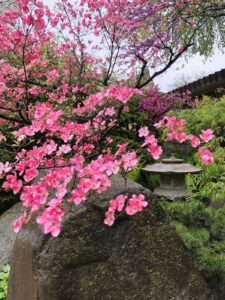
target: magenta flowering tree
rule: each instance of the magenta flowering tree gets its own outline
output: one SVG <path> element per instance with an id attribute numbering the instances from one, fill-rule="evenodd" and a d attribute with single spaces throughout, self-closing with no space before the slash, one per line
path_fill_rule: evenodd
<path id="1" fill-rule="evenodd" d="M 122 112 L 128 108 L 129 102 L 133 95 L 142 96 L 141 88 L 150 82 L 157 74 L 150 78 L 144 78 L 147 57 L 157 62 L 162 51 L 167 51 L 167 46 L 161 41 L 167 41 L 169 35 L 162 31 L 168 20 L 164 16 L 168 9 L 160 2 L 152 1 L 153 9 L 150 19 L 153 23 L 161 18 L 160 28 L 152 32 L 152 28 L 143 28 L 151 31 L 153 40 L 147 48 L 139 40 L 146 40 L 140 29 L 141 23 L 140 17 L 143 12 L 139 4 L 145 4 L 145 1 L 104 1 L 80 0 L 73 5 L 67 0 L 58 1 L 54 14 L 39 0 L 17 0 L 14 7 L 4 12 L 0 18 L 0 124 L 8 128 L 7 135 L 1 132 L 0 137 L 1 147 L 7 150 L 10 160 L 0 164 L 0 174 L 3 180 L 3 188 L 19 195 L 25 210 L 23 215 L 13 223 L 14 229 L 17 233 L 22 225 L 34 215 L 38 224 L 42 225 L 45 233 L 51 233 L 53 237 L 59 235 L 64 214 L 63 203 L 66 202 L 72 205 L 81 205 L 88 202 L 91 194 L 105 192 L 111 185 L 110 177 L 121 172 L 125 175 L 139 162 L 136 153 L 131 150 L 128 144 L 116 145 L 116 150 L 112 147 L 113 139 L 110 135 L 111 131 L 116 128 Z M 112 225 L 115 219 L 115 213 L 124 210 L 131 216 L 140 211 L 148 205 L 142 194 L 128 198 L 122 194 L 110 201 L 108 210 L 105 215 L 105 224 Z M 155 137 L 149 133 L 147 128 L 140 128 L 139 137 L 146 137 L 143 146 L 154 159 L 160 158 L 162 150 Z M 167 68 L 189 48 L 191 44 L 185 44 L 182 50 L 178 42 L 177 54 L 166 64 Z M 209 150 L 203 149 L 199 153 L 205 163 L 211 160 Z M 208 140 L 212 138 L 212 132 L 201 133 Z M 171 127 L 171 134 L 181 134 L 180 130 Z M 198 144 L 197 137 L 190 137 L 194 145 Z M 130 87 L 124 85 L 128 78 Z M 174 30 L 180 23 L 174 22 Z M 138 19 L 136 14 L 141 10 Z M 149 14 L 147 19 L 149 25 Z"/>
<path id="2" fill-rule="evenodd" d="M 171 110 L 184 107 L 184 106 L 188 107 L 192 107 L 194 105 L 194 101 L 188 93 L 184 94 L 176 93 L 163 94 L 158 91 L 160 90 L 156 87 L 151 89 L 140 99 L 139 106 L 140 110 L 145 112 L 148 114 L 149 124 L 151 127 L 157 122 L 162 119 L 165 114 Z"/>

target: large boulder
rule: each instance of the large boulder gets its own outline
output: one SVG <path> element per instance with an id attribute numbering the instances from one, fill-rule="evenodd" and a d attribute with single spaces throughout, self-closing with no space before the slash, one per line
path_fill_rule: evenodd
<path id="1" fill-rule="evenodd" d="M 21 215 L 22 215 L 24 209 L 21 203 L 18 203 L 6 211 L 1 215 L 0 216 L 0 265 L 2 265 L 10 262 L 10 260 L 12 253 L 14 243 L 16 238 L 16 234 L 14 233 L 12 229 L 12 225 L 13 221 Z"/>
<path id="2" fill-rule="evenodd" d="M 104 226 L 103 221 L 103 211 L 108 200 L 123 191 L 147 193 L 141 186 L 129 182 L 125 188 L 122 178 L 117 178 L 113 188 L 105 194 L 94 201 L 94 206 L 78 207 L 68 211 L 60 236 L 56 238 L 44 236 L 41 230 L 34 222 L 28 225 L 19 233 L 14 246 L 9 284 L 8 300 L 115 300 L 119 299 L 124 300 L 167 300 L 178 299 L 203 300 L 216 299 L 210 292 L 202 276 L 194 266 L 192 260 L 182 242 L 170 226 L 163 212 L 156 199 L 149 198 L 149 205 L 144 211 L 133 217 L 121 217 L 112 227 Z"/>

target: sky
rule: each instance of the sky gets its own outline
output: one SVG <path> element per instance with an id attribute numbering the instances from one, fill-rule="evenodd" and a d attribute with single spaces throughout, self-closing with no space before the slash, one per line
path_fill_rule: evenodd
<path id="1" fill-rule="evenodd" d="M 209 74 L 219 71 L 225 67 L 225 54 L 221 53 L 219 50 L 215 50 L 215 54 L 206 60 L 198 55 L 194 55 L 188 62 L 183 59 L 179 60 L 165 73 L 160 76 L 158 76 L 155 82 L 159 86 L 161 91 L 166 92 L 174 89 L 173 84 L 177 81 L 183 77 L 190 79 L 190 82 L 201 78 Z"/>
<path id="2" fill-rule="evenodd" d="M 190 80 L 190 82 L 196 80 L 225 68 L 225 54 L 221 53 L 220 51 L 216 49 L 214 54 L 206 60 L 200 56 L 195 54 L 192 58 L 187 61 L 181 58 L 166 72 L 159 76 L 154 80 L 154 83 L 157 84 L 162 92 L 167 92 L 175 88 L 174 86 L 175 82 L 179 81 L 183 77 Z M 43 3 L 47 5 L 52 9 L 54 5 L 57 0 L 43 0 Z"/>

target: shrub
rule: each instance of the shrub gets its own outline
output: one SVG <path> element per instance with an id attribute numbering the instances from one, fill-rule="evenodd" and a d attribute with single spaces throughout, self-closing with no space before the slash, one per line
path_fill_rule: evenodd
<path id="1" fill-rule="evenodd" d="M 9 275 L 10 268 L 8 264 L 6 265 L 5 265 L 1 267 L 0 268 L 0 300 L 6 300 L 7 298 L 8 279 Z"/>

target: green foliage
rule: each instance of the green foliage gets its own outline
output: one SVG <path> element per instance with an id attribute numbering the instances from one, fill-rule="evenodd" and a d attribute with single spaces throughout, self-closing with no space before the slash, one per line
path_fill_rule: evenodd
<path id="1" fill-rule="evenodd" d="M 7 298 L 8 279 L 9 275 L 10 267 L 7 263 L 7 265 L 5 265 L 1 267 L 0 268 L 0 300 L 6 300 Z"/>
<path id="2" fill-rule="evenodd" d="M 196 265 L 202 272 L 204 276 L 208 279 L 211 284 L 218 284 L 220 281 L 225 279 L 225 207 L 218 209 L 210 206 L 206 207 L 201 200 L 192 199 L 185 202 L 180 201 L 168 202 L 165 200 L 161 200 L 162 205 L 171 219 L 171 223 L 182 240 L 190 252 Z M 215 277 L 218 281 L 215 283 Z"/>
<path id="3" fill-rule="evenodd" d="M 175 114 L 180 118 L 183 118 L 187 120 L 188 124 L 188 129 L 194 134 L 199 134 L 200 130 L 209 128 L 213 129 L 214 133 L 217 137 L 225 137 L 225 113 L 224 115 L 225 107 L 225 96 L 218 100 L 206 96 L 202 98 L 204 99 L 198 101 L 195 108 L 182 110 Z"/>
<path id="4" fill-rule="evenodd" d="M 202 174 L 195 176 L 189 175 L 187 179 L 187 184 L 189 188 L 189 197 L 192 197 L 200 199 L 206 197 L 210 199 L 211 204 L 213 204 L 216 206 L 221 204 L 219 204 L 225 197 L 225 152 L 223 147 L 217 145 L 217 148 L 214 147 L 213 155 L 214 157 L 214 163 L 208 166 L 202 165 Z M 195 162 L 199 163 L 199 159 L 197 157 L 193 157 Z"/>

